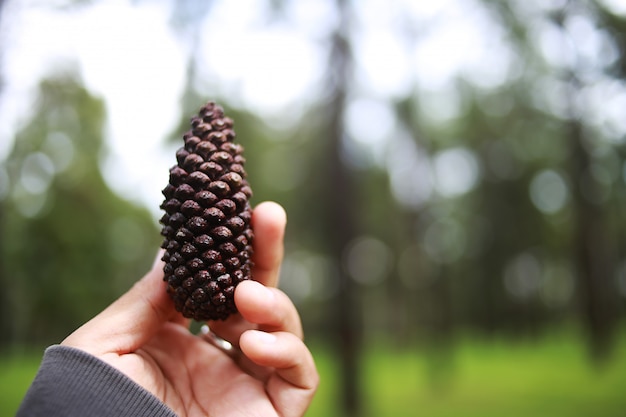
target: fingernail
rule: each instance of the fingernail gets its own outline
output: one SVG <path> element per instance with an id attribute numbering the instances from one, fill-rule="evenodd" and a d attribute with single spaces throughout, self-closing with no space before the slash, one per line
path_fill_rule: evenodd
<path id="1" fill-rule="evenodd" d="M 270 300 L 274 298 L 274 292 L 268 287 L 257 281 L 248 281 L 253 284 L 247 284 L 248 285 L 253 285 L 257 287 L 257 289 L 253 290 L 256 292 L 255 297 L 261 298 L 265 300 Z"/>
<path id="2" fill-rule="evenodd" d="M 273 344 L 276 342 L 277 338 L 276 336 L 270 333 L 269 333 L 258 331 L 254 333 L 257 340 L 257 341 L 263 344 Z"/>
<path id="3" fill-rule="evenodd" d="M 270 300 L 274 298 L 274 294 L 272 290 L 264 286 L 263 287 L 263 294 L 264 298 Z"/>

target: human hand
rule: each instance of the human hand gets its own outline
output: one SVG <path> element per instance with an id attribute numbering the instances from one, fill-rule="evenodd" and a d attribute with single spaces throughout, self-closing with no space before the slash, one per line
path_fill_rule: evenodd
<path id="1" fill-rule="evenodd" d="M 62 344 L 86 351 L 118 369 L 163 401 L 180 416 L 302 416 L 314 396 L 319 379 L 312 356 L 302 340 L 303 334 L 299 316 L 294 305 L 283 292 L 275 288 L 283 255 L 283 240 L 286 217 L 284 210 L 276 203 L 262 203 L 255 208 L 252 219 L 255 236 L 253 281 L 245 281 L 236 286 L 235 301 L 240 313 L 223 322 L 210 322 L 211 331 L 241 350 L 242 355 L 235 359 L 202 338 L 189 332 L 189 321 L 176 312 L 166 291 L 163 279 L 163 263 L 159 260 L 149 272 L 126 293 L 101 313 L 66 338 Z"/>

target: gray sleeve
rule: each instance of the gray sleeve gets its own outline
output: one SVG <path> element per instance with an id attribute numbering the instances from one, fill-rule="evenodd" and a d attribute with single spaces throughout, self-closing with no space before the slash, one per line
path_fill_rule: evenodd
<path id="1" fill-rule="evenodd" d="M 35 378 L 21 404 L 16 417 L 66 417 L 91 416 L 95 417 L 120 416 L 139 416 L 176 417 L 176 414 L 156 397 L 118 370 L 86 352 L 73 348 L 56 345 L 46 349 L 41 365 Z"/>

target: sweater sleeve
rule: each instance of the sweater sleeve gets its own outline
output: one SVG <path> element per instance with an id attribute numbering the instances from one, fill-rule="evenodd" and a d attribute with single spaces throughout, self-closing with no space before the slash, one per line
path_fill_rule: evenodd
<path id="1" fill-rule="evenodd" d="M 155 396 L 118 370 L 95 357 L 78 349 L 57 345 L 46 348 L 40 368 L 22 402 L 16 417 L 67 417 L 90 416 L 97 417 L 120 416 L 139 416 L 176 417 L 175 413 Z"/>

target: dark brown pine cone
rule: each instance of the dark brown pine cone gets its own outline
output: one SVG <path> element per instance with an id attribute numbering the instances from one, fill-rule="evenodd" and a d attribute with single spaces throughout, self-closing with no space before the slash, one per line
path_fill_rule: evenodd
<path id="1" fill-rule="evenodd" d="M 249 202 L 252 192 L 247 180 L 241 146 L 232 142 L 235 137 L 232 120 L 224 115 L 223 108 L 210 101 L 201 108 L 199 114 L 191 119 L 191 130 L 183 135 L 184 145 L 176 153 L 177 164 L 170 169 L 169 183 L 163 191 L 165 199 L 161 207 L 167 213 L 161 218 L 164 254 L 164 280 L 168 283 L 167 291 L 173 300 L 176 308 L 185 316 L 199 321 L 225 319 L 231 314 L 237 312 L 234 302 L 234 291 L 239 282 L 251 278 L 253 233 L 250 225 L 251 211 Z"/>

